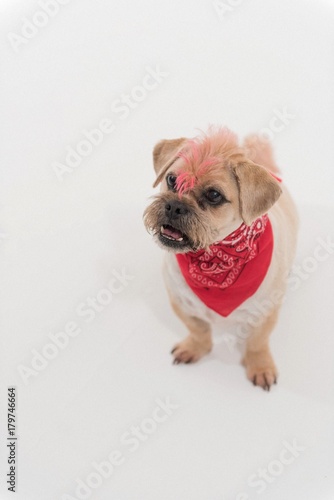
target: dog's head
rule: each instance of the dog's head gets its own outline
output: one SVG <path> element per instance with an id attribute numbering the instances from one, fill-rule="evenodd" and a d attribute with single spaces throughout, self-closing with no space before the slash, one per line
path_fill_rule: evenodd
<path id="1" fill-rule="evenodd" d="M 259 216 L 267 212 L 280 196 L 281 192 L 279 184 L 264 167 L 256 164 L 247 158 L 245 150 L 238 146 L 236 135 L 224 128 L 215 130 L 191 140 L 184 138 L 160 141 L 155 147 L 153 153 L 154 166 L 157 176 L 154 187 L 161 183 L 160 192 L 144 212 L 144 222 L 146 227 L 165 249 L 179 253 L 207 248 L 215 242 L 220 241 L 240 226 L 243 221 L 248 225 Z"/>

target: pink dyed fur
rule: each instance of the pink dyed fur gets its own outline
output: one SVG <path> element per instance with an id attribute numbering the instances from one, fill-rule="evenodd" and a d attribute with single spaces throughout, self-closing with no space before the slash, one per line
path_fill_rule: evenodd
<path id="1" fill-rule="evenodd" d="M 210 126 L 207 134 L 203 133 L 193 139 L 188 140 L 182 150 L 177 156 L 185 162 L 185 167 L 181 173 L 177 176 L 176 183 L 176 189 L 181 197 L 186 192 L 194 188 L 200 177 L 206 172 L 216 167 L 220 168 L 230 159 L 250 160 L 266 168 L 275 174 L 279 174 L 279 170 L 274 160 L 271 146 L 268 141 L 255 134 L 246 137 L 242 146 L 239 146 L 237 136 L 226 127 L 216 127 Z"/>
<path id="2" fill-rule="evenodd" d="M 178 156 L 184 160 L 186 167 L 182 173 L 178 175 L 176 182 L 176 188 L 180 196 L 195 186 L 200 176 L 210 169 L 218 165 L 221 165 L 222 161 L 239 151 L 236 135 L 226 128 L 216 128 L 210 127 L 208 132 L 188 141 L 183 149 Z"/>

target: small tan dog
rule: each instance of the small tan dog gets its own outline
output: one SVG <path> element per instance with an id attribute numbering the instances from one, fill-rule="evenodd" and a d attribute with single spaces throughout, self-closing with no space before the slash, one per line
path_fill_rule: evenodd
<path id="1" fill-rule="evenodd" d="M 245 347 L 243 360 L 248 377 L 254 384 L 268 390 L 277 378 L 277 371 L 269 347 L 269 336 L 275 325 L 286 288 L 286 279 L 294 257 L 297 231 L 297 216 L 295 207 L 286 188 L 277 175 L 278 169 L 274 162 L 270 145 L 256 136 L 249 136 L 242 146 L 238 145 L 237 137 L 226 128 L 211 128 L 208 133 L 190 140 L 185 138 L 160 141 L 153 150 L 154 169 L 157 175 L 154 187 L 161 183 L 161 191 L 144 212 L 144 222 L 147 229 L 153 234 L 159 245 L 167 251 L 164 268 L 164 276 L 173 309 L 189 330 L 189 336 L 173 348 L 174 363 L 188 363 L 196 361 L 212 350 L 211 325 L 215 323 L 236 328 L 243 332 Z"/>

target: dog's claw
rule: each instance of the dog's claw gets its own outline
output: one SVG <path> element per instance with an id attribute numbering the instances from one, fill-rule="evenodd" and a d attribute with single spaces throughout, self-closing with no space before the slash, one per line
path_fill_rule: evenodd
<path id="1" fill-rule="evenodd" d="M 211 350 L 211 344 L 209 345 L 195 341 L 190 336 L 172 348 L 171 353 L 177 362 L 175 364 L 183 363 L 186 364 L 194 363 Z"/>
<path id="2" fill-rule="evenodd" d="M 263 388 L 269 392 L 270 390 L 270 384 L 269 384 L 267 379 L 265 373 L 263 375 L 265 383 L 265 384 Z"/>
<path id="3" fill-rule="evenodd" d="M 277 372 L 276 368 L 269 351 L 247 352 L 243 360 L 244 366 L 245 364 L 248 379 L 252 382 L 254 386 L 260 387 L 264 390 L 269 392 L 273 384 L 277 382 Z"/>
<path id="4" fill-rule="evenodd" d="M 271 384 L 273 383 L 277 384 L 277 380 L 275 376 L 272 382 L 268 378 L 268 376 L 264 373 L 261 374 L 255 374 L 252 378 L 251 380 L 254 386 L 259 386 L 263 388 L 263 390 L 267 391 L 269 392 L 271 388 Z"/>

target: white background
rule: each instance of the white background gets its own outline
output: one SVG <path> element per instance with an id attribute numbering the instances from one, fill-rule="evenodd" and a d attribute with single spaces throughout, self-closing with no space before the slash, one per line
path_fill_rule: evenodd
<path id="1" fill-rule="evenodd" d="M 16 499 L 20 500 L 80 498 L 75 493 L 78 478 L 84 481 L 95 470 L 91 463 L 106 461 L 113 450 L 121 451 L 124 461 L 86 497 L 101 500 L 331 500 L 334 496 L 333 465 L 334 461 L 333 426 L 334 393 L 333 248 L 323 251 L 323 261 L 313 256 L 321 241 L 334 240 L 333 222 L 334 152 L 334 9 L 330 1 L 222 0 L 220 11 L 209 1 L 144 1 L 71 0 L 22 42 L 18 41 L 25 23 L 40 19 L 41 3 L 29 0 L 0 1 L 1 53 L 1 197 L 0 201 L 1 303 L 1 499 L 12 498 L 3 479 L 8 470 L 6 443 L 6 387 L 17 386 L 18 475 Z M 269 394 L 250 385 L 240 364 L 240 353 L 219 338 L 213 352 L 197 365 L 172 366 L 169 350 L 186 333 L 183 325 L 172 315 L 160 273 L 161 251 L 153 244 L 142 223 L 142 213 L 153 190 L 152 146 L 160 139 L 194 135 L 211 124 L 227 125 L 241 136 L 270 127 L 276 114 L 285 109 L 293 118 L 272 135 L 276 158 L 300 211 L 301 227 L 296 265 L 304 269 L 295 291 L 290 289 L 271 342 L 280 373 L 279 383 Z M 61 332 L 69 321 L 75 321 L 82 332 L 24 384 L 18 366 L 31 367 L 33 348 L 41 353 L 53 334 Z M 106 117 L 116 127 L 72 170 L 57 178 L 54 162 L 64 163 L 69 146 L 74 148 Z M 115 272 L 123 269 L 134 278 L 90 322 L 76 313 L 77 306 L 106 287 Z M 177 407 L 133 452 L 120 441 L 123 434 L 152 416 L 158 400 L 169 399 Z M 141 86 L 147 71 L 159 67 L 166 77 L 131 109 L 125 120 L 111 107 L 115 100 Z M 263 494 L 247 484 L 249 477 L 273 466 L 287 443 L 295 440 L 303 451 L 266 483 Z"/>

